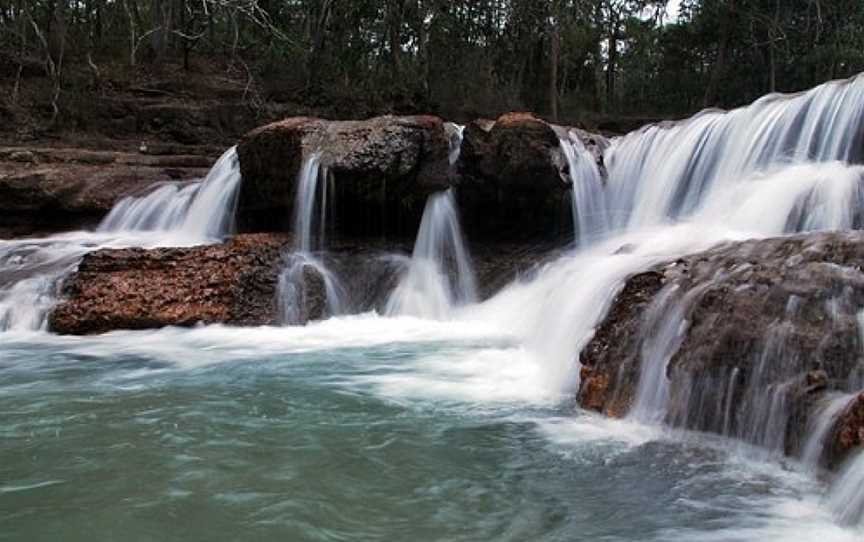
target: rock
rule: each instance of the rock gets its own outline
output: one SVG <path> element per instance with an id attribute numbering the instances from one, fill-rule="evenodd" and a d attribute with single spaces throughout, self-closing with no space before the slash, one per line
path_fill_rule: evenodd
<path id="1" fill-rule="evenodd" d="M 864 447 L 864 391 L 850 402 L 849 406 L 845 409 L 832 429 L 826 456 L 826 461 L 829 467 L 836 468 L 842 465 L 845 459 L 849 457 L 852 451 Z"/>
<path id="2" fill-rule="evenodd" d="M 828 391 L 854 391 L 849 384 L 864 365 L 858 313 L 864 302 L 864 232 L 808 234 L 781 238 L 728 243 L 702 253 L 687 256 L 630 277 L 580 357 L 583 368 L 578 400 L 583 407 L 623 417 L 634 406 L 643 362 L 669 360 L 662 377 L 668 386 L 665 421 L 675 426 L 723 434 L 794 455 L 803 444 L 814 401 Z M 849 415 L 848 431 L 840 431 L 844 443 L 860 443 L 854 436 L 864 416 Z M 659 344 L 664 329 L 673 330 L 668 343 Z M 671 356 L 658 355 L 671 346 Z"/>
<path id="3" fill-rule="evenodd" d="M 167 326 L 189 326 L 199 323 L 223 323 L 235 325 L 267 325 L 277 322 L 276 297 L 277 278 L 283 262 L 283 252 L 290 242 L 287 236 L 258 234 L 239 236 L 226 244 L 181 248 L 99 250 L 84 257 L 77 271 L 66 280 L 62 288 L 64 298 L 49 315 L 49 329 L 62 334 L 90 334 L 122 329 L 146 329 Z"/>
<path id="4" fill-rule="evenodd" d="M 470 122 L 465 129 L 461 155 L 458 163 L 459 183 L 458 194 L 465 228 L 470 237 L 506 241 L 540 237 L 545 239 L 572 237 L 571 182 L 567 160 L 561 149 L 560 140 L 578 136 L 590 148 L 596 148 L 602 136 L 591 136 L 584 132 L 550 124 L 528 113 L 509 113 L 492 122 L 484 120 Z"/>
<path id="5" fill-rule="evenodd" d="M 322 153 L 321 163 L 334 177 L 334 218 L 339 233 L 354 236 L 372 236 L 386 234 L 414 236 L 427 197 L 430 193 L 449 187 L 448 139 L 441 119 L 434 117 L 399 117 L 387 116 L 364 121 L 328 121 L 306 117 L 291 118 L 256 129 L 241 139 L 238 150 L 244 180 L 239 201 L 239 223 L 242 230 L 287 229 L 292 212 L 297 178 L 304 158 L 317 151 Z"/>
<path id="6" fill-rule="evenodd" d="M 36 163 L 36 157 L 34 153 L 30 151 L 18 151 L 12 152 L 9 156 L 10 161 L 14 162 L 29 163 Z"/>
<path id="7" fill-rule="evenodd" d="M 25 233 L 49 229 L 62 230 L 95 225 L 122 198 L 140 193 L 156 183 L 171 181 L 187 181 L 205 176 L 213 160 L 209 157 L 188 155 L 170 156 L 142 156 L 135 153 L 126 153 L 64 148 L 37 148 L 24 150 L 0 147 L 0 227 L 11 229 Z M 29 158 L 25 161 L 19 160 L 22 154 Z"/>
<path id="8" fill-rule="evenodd" d="M 332 316 L 328 302 L 328 285 L 319 262 L 323 263 L 334 281 L 344 313 L 359 314 L 374 310 L 383 314 L 390 296 L 408 267 L 410 245 L 378 242 L 336 242 L 327 253 L 316 255 L 317 263 L 293 253 L 291 236 L 279 234 L 242 234 L 225 244 L 183 248 L 101 250 L 85 256 L 77 271 L 63 281 L 61 300 L 48 318 L 52 331 L 67 334 L 89 334 L 121 329 L 145 329 L 172 325 L 187 326 L 199 323 L 222 323 L 234 325 L 304 324 Z M 474 258 L 481 298 L 486 299 L 520 276 L 528 275 L 553 254 L 532 245 L 494 245 L 478 250 Z"/>
<path id="9" fill-rule="evenodd" d="M 579 392 L 579 402 L 584 408 L 602 412 L 609 416 L 622 417 L 627 413 L 632 402 L 639 375 L 638 355 L 641 344 L 640 329 L 643 315 L 662 288 L 666 279 L 662 273 L 657 271 L 649 271 L 634 276 L 629 279 L 609 310 L 594 336 L 581 353 L 581 382 Z"/>

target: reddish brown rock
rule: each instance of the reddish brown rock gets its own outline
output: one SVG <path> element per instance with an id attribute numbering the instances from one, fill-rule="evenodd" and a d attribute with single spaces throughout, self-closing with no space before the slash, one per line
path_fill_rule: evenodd
<path id="1" fill-rule="evenodd" d="M 259 234 L 240 236 L 225 244 L 183 248 L 101 250 L 85 256 L 78 269 L 64 284 L 62 300 L 49 316 L 49 326 L 53 331 L 64 334 L 91 334 L 120 329 L 144 329 L 168 326 L 189 326 L 199 323 L 223 323 L 235 325 L 263 325 L 275 323 L 277 319 L 276 300 L 277 277 L 282 265 L 284 251 L 290 240 L 287 236 Z"/>
<path id="2" fill-rule="evenodd" d="M 864 447 L 864 392 L 862 392 L 850 404 L 840 416 L 833 429 L 826 459 L 830 466 L 835 467 L 841 465 L 854 449 Z"/>
<path id="3" fill-rule="evenodd" d="M 636 275 L 627 281 L 593 337 L 580 354 L 583 375 L 577 398 L 583 407 L 613 416 L 624 416 L 628 411 L 633 399 L 638 378 L 638 357 L 641 337 L 639 331 L 643 314 L 662 287 L 665 279 L 661 273 L 650 271 Z"/>

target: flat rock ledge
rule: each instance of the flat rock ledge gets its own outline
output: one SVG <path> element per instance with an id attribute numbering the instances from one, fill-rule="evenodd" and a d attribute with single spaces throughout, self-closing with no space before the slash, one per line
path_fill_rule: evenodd
<path id="1" fill-rule="evenodd" d="M 137 248 L 102 250 L 86 255 L 76 272 L 67 279 L 62 288 L 63 299 L 49 315 L 49 329 L 60 334 L 94 334 L 120 329 L 147 329 L 168 326 L 190 326 L 200 323 L 222 323 L 236 325 L 265 325 L 277 323 L 277 312 L 275 302 L 278 277 L 285 249 L 291 241 L 287 236 L 256 234 L 239 236 L 224 244 L 182 248 L 162 248 L 147 250 Z"/>
<path id="2" fill-rule="evenodd" d="M 36 232 L 60 230 L 92 226 L 98 223 L 120 199 L 144 193 L 156 183 L 182 182 L 204 178 L 214 160 L 214 156 L 190 154 L 149 154 L 150 148 L 143 148 L 135 152 L 103 151 L 77 148 L 21 147 L 0 147 L 0 229 L 12 235 L 25 235 Z M 169 150 L 180 153 L 201 150 L 179 148 Z"/>
<path id="3" fill-rule="evenodd" d="M 809 234 L 723 244 L 710 250 L 671 261 L 630 277 L 581 355 L 581 383 L 577 399 L 583 407 L 617 417 L 625 416 L 638 407 L 640 376 L 646 364 L 666 363 L 657 382 L 652 383 L 651 394 L 665 385 L 668 390 L 660 414 L 672 426 L 722 434 L 794 456 L 800 454 L 826 400 L 838 392 L 851 394 L 863 392 L 864 359 L 859 315 L 864 302 L 864 232 L 841 232 Z M 822 464 L 837 467 L 851 450 L 864 444 L 864 399 L 860 397 L 839 417 L 827 437 Z"/>

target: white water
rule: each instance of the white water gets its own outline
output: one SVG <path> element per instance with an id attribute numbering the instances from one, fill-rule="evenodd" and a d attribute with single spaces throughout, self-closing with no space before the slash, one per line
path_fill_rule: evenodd
<path id="1" fill-rule="evenodd" d="M 339 279 L 315 252 L 326 252 L 327 210 L 332 203 L 327 195 L 332 193 L 333 180 L 326 167 L 322 167 L 322 154 L 316 151 L 305 157 L 297 178 L 293 223 L 295 239 L 293 251 L 285 255 L 285 263 L 279 277 L 277 289 L 277 301 L 280 313 L 280 320 L 283 324 L 294 325 L 305 324 L 310 315 L 306 314 L 311 294 L 307 282 L 310 273 L 315 274 L 325 284 L 327 317 L 344 314 L 347 292 Z M 316 219 L 318 228 L 316 237 Z"/>
<path id="2" fill-rule="evenodd" d="M 310 253 L 314 250 L 321 250 L 327 245 L 323 234 L 326 223 L 328 172 L 326 168 L 321 167 L 322 156 L 320 152 L 315 152 L 305 158 L 297 178 L 294 214 L 294 233 L 296 237 L 295 244 L 297 252 Z M 314 224 L 316 217 L 316 202 L 319 203 L 320 232 L 318 238 L 315 240 Z M 319 196 L 319 183 L 321 187 L 321 193 Z M 320 182 L 323 177 L 324 182 Z"/>
<path id="3" fill-rule="evenodd" d="M 412 316 L 440 320 L 450 316 L 454 307 L 477 302 L 477 292 L 471 260 L 461 232 L 453 193 L 451 189 L 430 196 L 426 205 L 408 271 L 402 279 L 388 301 L 387 314 Z"/>
<path id="4" fill-rule="evenodd" d="M 234 214 L 241 178 L 236 147 L 232 147 L 220 157 L 203 180 L 185 185 L 175 183 L 158 186 L 147 195 L 139 197 L 127 197 L 117 203 L 98 227 L 97 232 L 117 232 L 156 231 L 168 233 L 172 236 L 185 237 L 192 241 L 221 239 L 234 232 Z"/>
<path id="5" fill-rule="evenodd" d="M 461 154 L 461 150 L 464 134 L 465 126 L 449 122 L 444 124 L 445 133 L 448 135 L 449 149 L 449 154 L 448 156 L 450 165 L 452 166 L 456 164 Z"/>
<path id="6" fill-rule="evenodd" d="M 808 432 L 808 436 L 801 454 L 802 461 L 806 464 L 815 467 L 819 466 L 825 448 L 826 440 L 838 417 L 857 395 L 840 393 L 823 399 L 820 405 L 814 411 Z"/>
<path id="7" fill-rule="evenodd" d="M 448 318 L 455 307 L 475 303 L 478 299 L 473 267 L 467 247 L 462 234 L 455 197 L 452 188 L 444 192 L 431 195 L 427 200 L 411 259 L 407 271 L 388 300 L 386 311 L 388 315 L 414 316 L 436 320 Z M 446 122 L 445 129 L 449 135 L 449 160 L 452 167 L 460 157 L 464 126 Z"/>
<path id="8" fill-rule="evenodd" d="M 572 210 L 577 246 L 583 247 L 606 233 L 611 228 L 604 187 L 604 179 L 594 156 L 585 146 L 578 135 L 570 132 L 568 140 L 560 139 L 561 149 L 568 163 L 570 176 L 572 184 Z"/>
<path id="9" fill-rule="evenodd" d="M 643 227 L 686 216 L 700 207 L 713 188 L 751 176 L 754 172 L 772 169 L 791 163 L 845 161 L 860 158 L 864 120 L 864 75 L 851 80 L 827 83 L 799 95 L 769 95 L 749 106 L 728 112 L 706 111 L 688 120 L 670 125 L 653 125 L 614 140 L 605 154 L 610 186 L 610 217 L 618 227 Z"/>
<path id="10" fill-rule="evenodd" d="M 77 232 L 20 240 L 0 240 L 0 332 L 7 330 L 37 330 L 46 328 L 48 313 L 56 301 L 60 280 L 74 269 L 85 254 L 103 248 L 189 246 L 219 242 L 232 232 L 236 200 L 241 178 L 235 148 L 230 148 L 216 163 L 203 181 L 184 185 L 162 185 L 144 196 L 126 198 L 117 203 L 95 232 Z"/>
<path id="11" fill-rule="evenodd" d="M 280 321 L 285 324 L 296 325 L 306 323 L 310 315 L 306 314 L 305 310 L 311 302 L 311 294 L 307 282 L 310 278 L 307 273 L 315 275 L 317 279 L 323 282 L 325 295 L 326 315 L 337 315 L 346 313 L 343 301 L 348 295 L 338 278 L 321 262 L 309 253 L 303 252 L 295 252 L 286 256 L 286 261 L 279 276 L 277 288 Z"/>
<path id="12" fill-rule="evenodd" d="M 840 523 L 846 525 L 864 527 L 864 452 L 860 452 L 849 460 L 832 486 L 829 499 L 829 506 Z"/>

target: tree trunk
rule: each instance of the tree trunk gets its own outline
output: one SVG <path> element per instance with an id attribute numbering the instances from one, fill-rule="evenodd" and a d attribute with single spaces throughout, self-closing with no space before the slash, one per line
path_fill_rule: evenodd
<path id="1" fill-rule="evenodd" d="M 151 6 L 152 8 L 151 16 L 153 32 L 151 36 L 151 47 L 153 51 L 154 62 L 158 64 L 164 60 L 167 51 L 168 37 L 168 17 L 163 0 L 152 0 Z"/>
<path id="2" fill-rule="evenodd" d="M 608 39 L 608 56 L 606 76 L 607 107 L 608 111 L 613 112 L 616 108 L 616 77 L 618 53 L 618 23 L 617 14 L 614 14 L 611 26 L 611 30 Z"/>
<path id="3" fill-rule="evenodd" d="M 559 96 L 558 89 L 560 53 L 560 35 L 557 23 L 553 21 L 550 25 L 550 58 L 549 87 L 548 86 L 550 114 L 552 120 L 557 122 L 559 118 Z"/>

